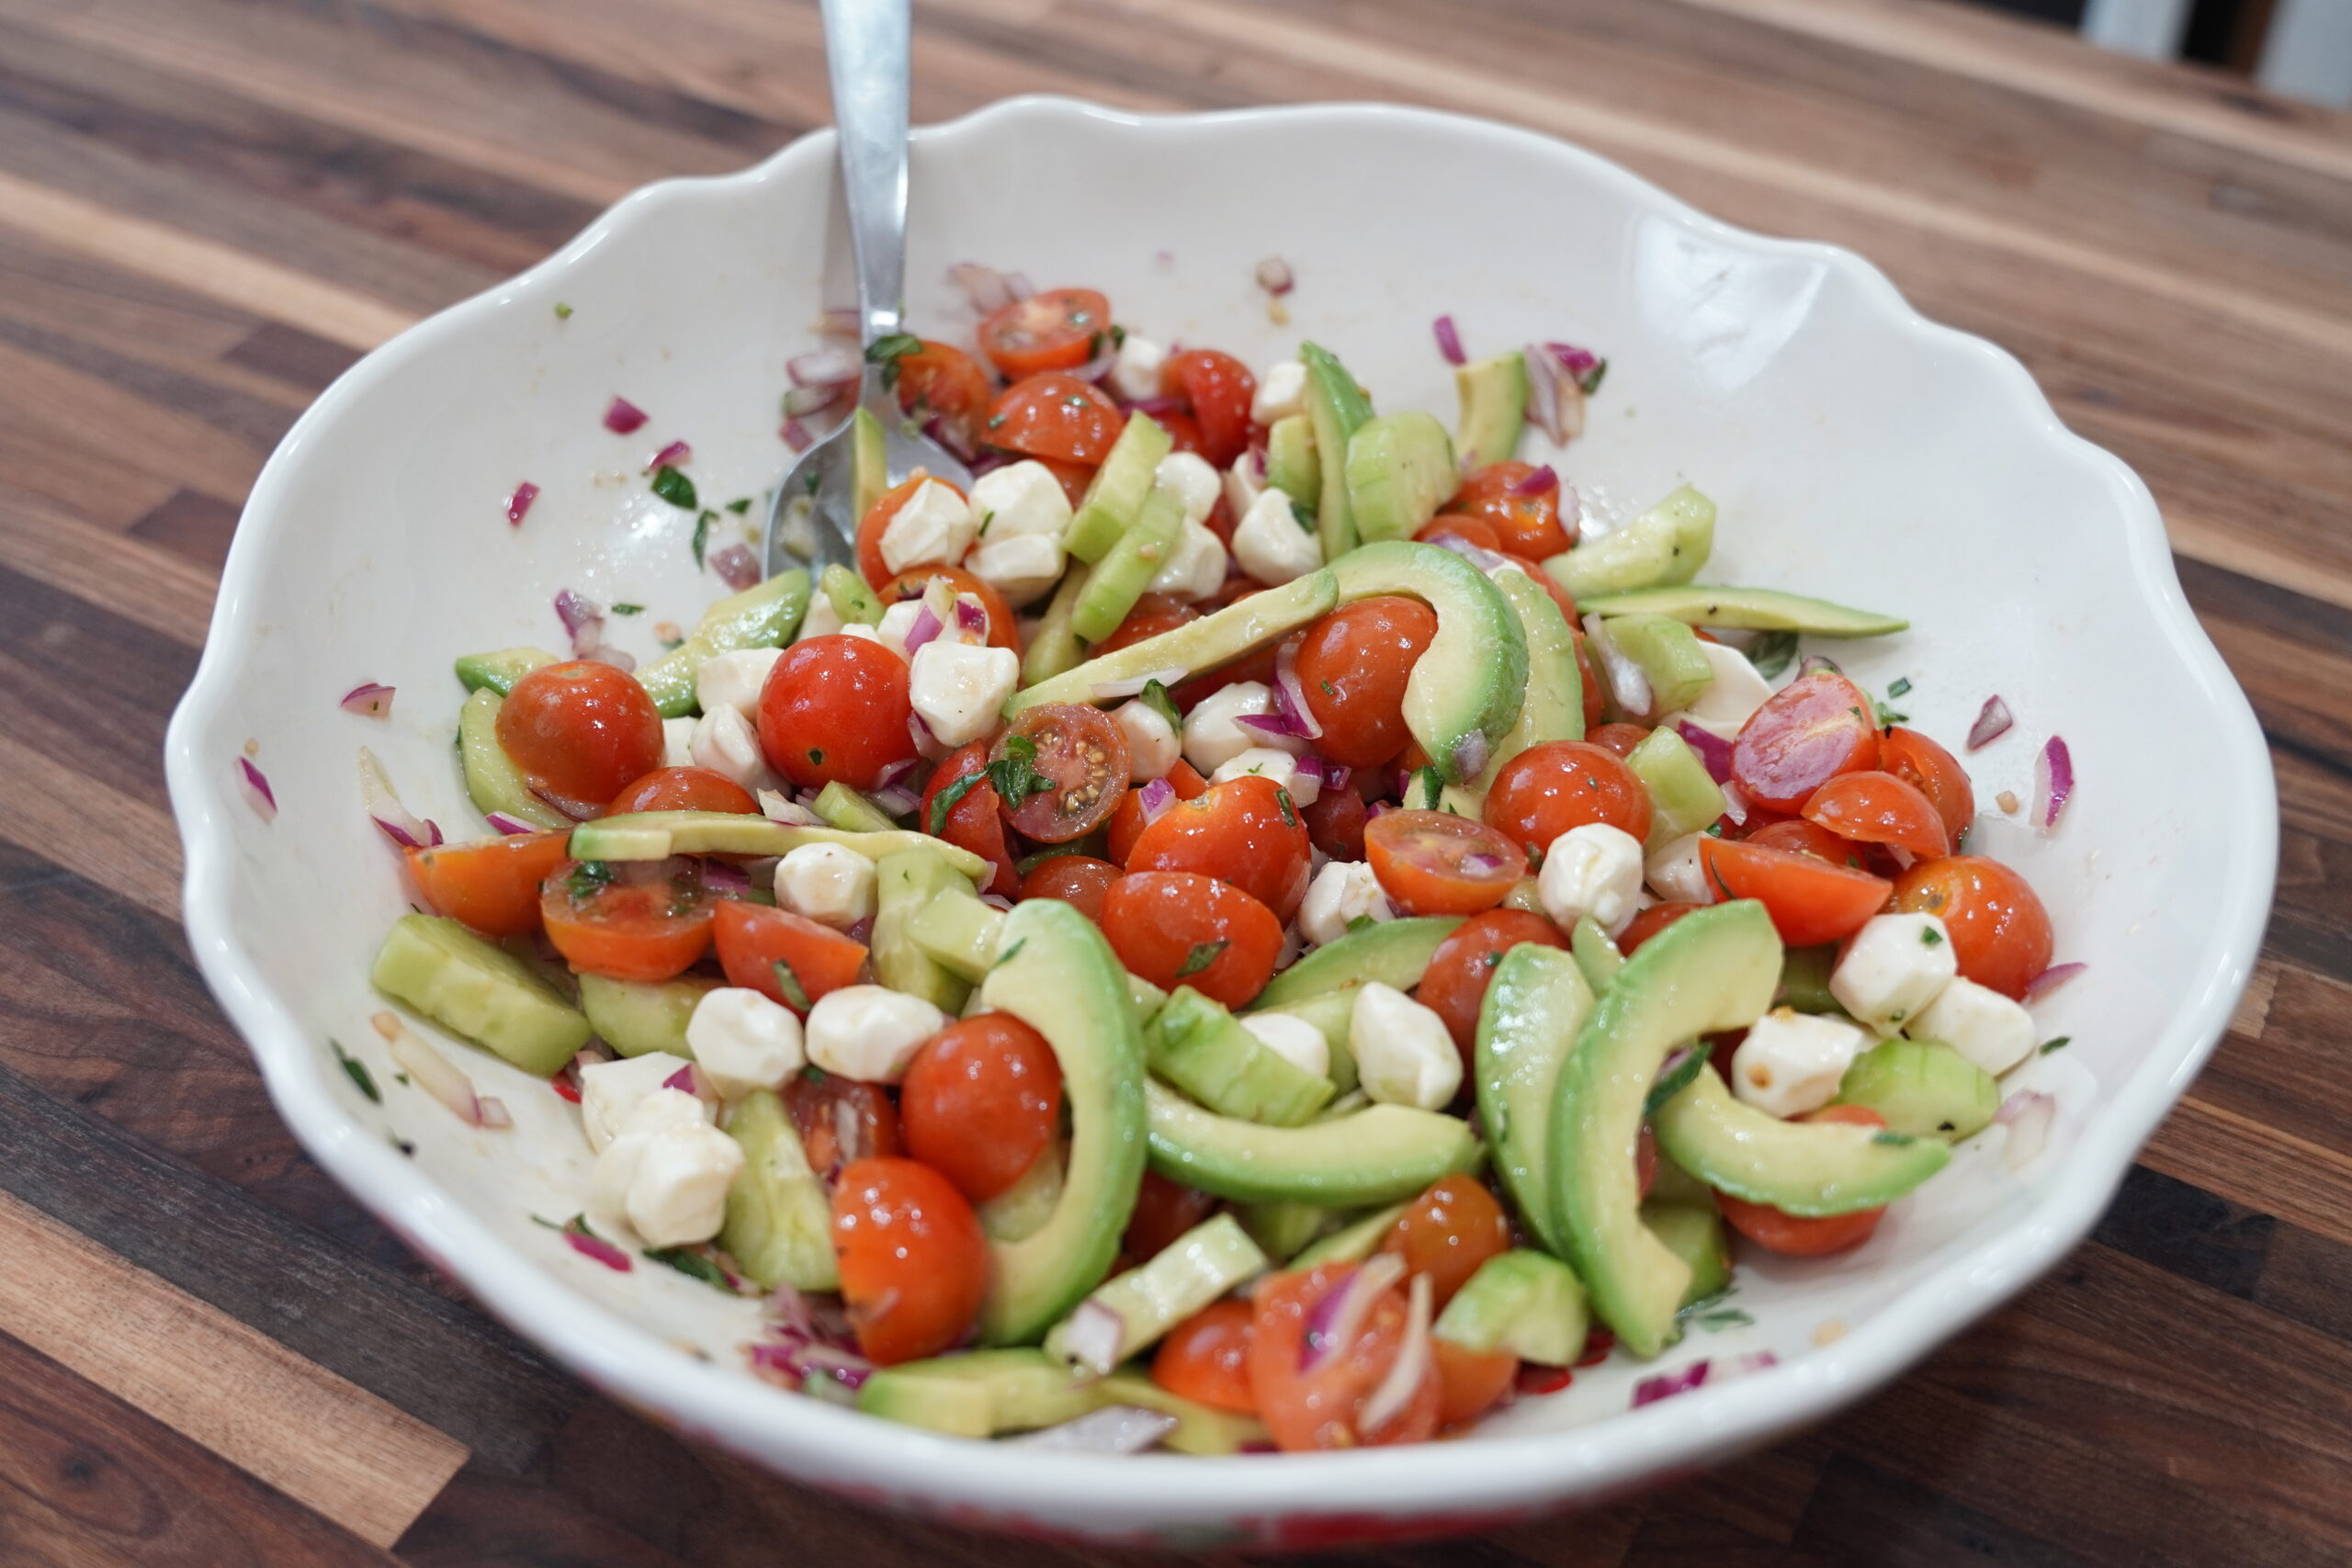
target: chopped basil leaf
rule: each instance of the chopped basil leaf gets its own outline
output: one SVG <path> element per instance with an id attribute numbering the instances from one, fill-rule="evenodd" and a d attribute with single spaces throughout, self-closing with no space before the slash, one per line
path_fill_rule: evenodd
<path id="1" fill-rule="evenodd" d="M 933 797 L 929 812 L 927 830 L 933 837 L 942 837 L 948 815 L 972 789 L 987 780 L 988 773 L 984 769 L 959 776 Z"/>
<path id="2" fill-rule="evenodd" d="M 344 1071 L 370 1102 L 382 1104 L 382 1095 L 367 1066 L 345 1052 L 337 1041 L 330 1039 L 328 1043 Z"/>
<path id="3" fill-rule="evenodd" d="M 670 503 L 683 510 L 693 511 L 698 507 L 698 496 L 692 480 L 674 467 L 665 464 L 656 469 L 650 481 L 650 488 L 655 494 Z"/>
<path id="4" fill-rule="evenodd" d="M 1337 693 L 1332 683 L 1328 678 L 1318 682 L 1321 688 L 1328 696 L 1337 697 Z"/>
<path id="5" fill-rule="evenodd" d="M 553 306 L 554 314 L 559 321 L 568 320 L 574 312 L 573 308 L 567 303 L 560 301 Z"/>
<path id="6" fill-rule="evenodd" d="M 772 964 L 772 972 L 786 1006 L 805 1014 L 812 1005 L 809 997 L 788 961 L 780 958 Z"/>
<path id="7" fill-rule="evenodd" d="M 710 525 L 717 519 L 717 513 L 705 510 L 697 518 L 693 530 L 691 543 L 693 556 L 697 569 L 701 569 L 705 562 L 705 554 Z"/>
<path id="8" fill-rule="evenodd" d="M 1286 826 L 1295 829 L 1298 825 L 1298 819 L 1291 795 L 1284 787 L 1278 785 L 1276 794 L 1278 805 Z"/>
<path id="9" fill-rule="evenodd" d="M 1908 721 L 1908 716 L 1894 710 L 1883 701 L 1873 701 L 1873 707 L 1876 726 L 1883 730 Z"/>
<path id="10" fill-rule="evenodd" d="M 1148 682 L 1139 697 L 1170 725 L 1170 728 L 1182 732 L 1182 719 L 1166 686 L 1157 679 Z"/>
<path id="11" fill-rule="evenodd" d="M 824 763 L 825 753 L 821 748 L 809 748 L 807 752 L 812 765 L 820 766 Z"/>
<path id="12" fill-rule="evenodd" d="M 1176 973 L 1176 977 L 1181 979 L 1202 972 L 1215 963 L 1229 945 L 1227 939 L 1196 943 L 1192 946 L 1185 960 Z"/>
<path id="13" fill-rule="evenodd" d="M 1694 1046 L 1673 1069 L 1663 1076 L 1654 1084 L 1645 1102 L 1644 1116 L 1645 1120 L 1681 1092 L 1698 1075 L 1700 1068 L 1708 1063 L 1710 1054 Z"/>
<path id="14" fill-rule="evenodd" d="M 1013 959 L 1025 946 L 1026 937 L 1024 936 L 1016 940 L 998 956 L 991 967 L 1001 966 Z"/>
<path id="15" fill-rule="evenodd" d="M 2071 1043 L 2071 1036 L 2058 1036 L 2042 1043 L 2038 1047 L 2039 1054 L 2045 1055 L 2060 1050 Z"/>
<path id="16" fill-rule="evenodd" d="M 1891 1131 L 1881 1131 L 1873 1134 L 1871 1141 L 1873 1145 L 1891 1146 L 1905 1146 L 1914 1141 L 1911 1135 Z"/>
<path id="17" fill-rule="evenodd" d="M 1888 697 L 1898 698 L 1906 694 L 1912 688 L 1912 683 L 1906 676 L 1894 681 L 1888 688 Z"/>
<path id="18" fill-rule="evenodd" d="M 576 903 L 594 897 L 616 879 L 616 874 L 610 863 L 601 861 L 582 861 L 576 865 L 567 880 L 567 891 L 571 899 Z"/>
<path id="19" fill-rule="evenodd" d="M 610 606 L 610 613 L 618 615 L 635 615 L 642 613 L 644 607 L 640 604 L 630 603 L 616 603 Z"/>
<path id="20" fill-rule="evenodd" d="M 865 360 L 882 367 L 882 382 L 886 389 L 895 389 L 899 372 L 899 358 L 922 352 L 922 340 L 911 333 L 899 333 L 877 338 L 865 351 Z"/>
<path id="21" fill-rule="evenodd" d="M 1428 803 L 1432 807 L 1437 804 L 1442 793 L 1443 778 L 1439 769 L 1432 763 L 1418 771 L 1417 775 Z"/>
<path id="22" fill-rule="evenodd" d="M 1798 652 L 1798 637 L 1794 632 L 1776 631 L 1759 636 L 1748 649 L 1747 657 L 1759 674 L 1769 679 L 1777 677 L 1786 670 Z"/>
<path id="23" fill-rule="evenodd" d="M 1931 927 L 1924 927 L 1920 929 L 1919 938 L 1922 945 L 1931 948 L 1941 945 L 1944 940 L 1943 935 Z"/>
<path id="24" fill-rule="evenodd" d="M 750 496 L 736 499 L 727 503 L 725 510 L 739 516 L 747 513 L 753 502 Z"/>
<path id="25" fill-rule="evenodd" d="M 731 1294 L 733 1288 L 725 1271 L 707 1257 L 683 1247 L 642 1249 L 642 1256 Z"/>
<path id="26" fill-rule="evenodd" d="M 560 1227 L 563 1231 L 600 1241 L 605 1239 L 595 1232 L 587 1221 L 583 1213 L 576 1213 Z"/>
<path id="27" fill-rule="evenodd" d="M 1109 329 L 1114 348 L 1123 347 L 1127 335 L 1126 329 L 1115 323 Z"/>
<path id="28" fill-rule="evenodd" d="M 1607 373 L 1610 362 L 1605 358 L 1599 358 L 1592 368 L 1577 379 L 1579 389 L 1587 396 L 1594 395 L 1599 390 Z"/>

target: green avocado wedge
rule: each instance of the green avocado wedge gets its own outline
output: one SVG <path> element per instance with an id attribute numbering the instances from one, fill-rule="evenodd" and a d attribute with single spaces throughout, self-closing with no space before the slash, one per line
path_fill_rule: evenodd
<path id="1" fill-rule="evenodd" d="M 638 678 L 664 718 L 683 716 L 696 712 L 696 680 L 701 664 L 717 654 L 779 645 L 788 640 L 798 626 L 808 606 L 811 584 L 808 571 L 793 568 L 717 603 L 706 611 L 695 631 L 678 647 L 638 671 Z"/>
<path id="2" fill-rule="evenodd" d="M 1567 1243 L 1552 1199 L 1551 1128 L 1560 1068 L 1596 1002 L 1576 958 L 1566 952 L 1523 942 L 1505 953 L 1495 967 L 1480 1012 L 1473 1064 L 1474 1087 L 1482 1127 L 1494 1150 L 1496 1169 L 1526 1225 L 1547 1250 L 1566 1253 Z"/>
<path id="3" fill-rule="evenodd" d="M 1851 638 L 1888 635 L 1908 629 L 1907 620 L 1773 589 L 1679 584 L 1598 595 L 1579 602 L 1580 610 L 1610 618 L 1639 615 L 1662 615 L 1694 626 L 1769 631 L 1785 631 L 1812 636 Z"/>
<path id="4" fill-rule="evenodd" d="M 1691 1082 L 1657 1110 L 1651 1121 L 1661 1151 L 1713 1189 L 1803 1217 L 1823 1217 L 1883 1205 L 1908 1193 L 1940 1170 L 1951 1156 L 1942 1140 L 1849 1122 L 1781 1121 L 1736 1100 L 1712 1065 L 1702 1065 Z"/>
<path id="5" fill-rule="evenodd" d="M 1136 1405 L 1173 1416 L 1179 1424 L 1161 1441 L 1172 1452 L 1198 1455 L 1234 1454 L 1265 1440 L 1265 1427 L 1253 1417 L 1227 1413 L 1169 1393 L 1142 1373 L 1122 1371 L 1100 1379 L 1078 1375 L 1042 1349 L 1001 1348 L 978 1350 L 880 1369 L 869 1376 L 857 1395 L 857 1408 L 867 1414 L 952 1436 L 982 1438 L 1056 1426 L 1108 1405 Z"/>
<path id="6" fill-rule="evenodd" d="M 1347 478 L 1348 447 L 1356 432 L 1373 417 L 1370 402 L 1353 378 L 1330 353 L 1311 342 L 1301 345 L 1300 359 L 1307 373 L 1304 409 L 1308 417 L 1320 471 L 1316 514 L 1326 562 L 1334 562 L 1355 547 L 1360 539 L 1350 500 Z"/>
<path id="7" fill-rule="evenodd" d="M 1584 736 L 1582 682 L 1576 658 L 1574 631 L 1550 594 L 1525 571 L 1498 571 L 1492 579 L 1518 617 L 1528 648 L 1529 669 L 1524 698 L 1518 718 L 1493 750 L 1485 767 L 1474 781 L 1446 786 L 1441 795 L 1441 807 L 1475 819 L 1482 818 L 1484 801 L 1502 766 L 1530 747 L 1550 741 L 1581 739 Z"/>
<path id="8" fill-rule="evenodd" d="M 1237 1201 L 1295 1201 L 1344 1208 L 1392 1202 L 1417 1194 L 1440 1177 L 1476 1168 L 1482 1147 L 1463 1121 L 1442 1114 L 1387 1103 L 1295 1128 L 1271 1127 L 1215 1114 L 1157 1082 L 1147 1083 L 1151 1164 L 1164 1177 Z"/>
<path id="9" fill-rule="evenodd" d="M 495 724 L 504 698 L 486 686 L 472 693 L 459 708 L 458 750 L 469 796 L 480 812 L 503 814 L 548 830 L 570 827 L 571 819 L 531 793 L 522 775 L 498 741 Z"/>
<path id="10" fill-rule="evenodd" d="M 1659 931 L 1628 958 L 1588 1019 L 1560 1070 L 1552 1123 L 1552 1193 L 1568 1258 L 1590 1293 L 1592 1308 L 1635 1356 L 1652 1357 L 1670 1341 L 1692 1270 L 1640 1222 L 1635 1155 L 1645 1103 L 1668 1052 L 1706 1033 L 1749 1025 L 1769 1007 L 1781 971 L 1781 945 L 1762 903 L 1744 899 L 1695 911 Z"/>
<path id="11" fill-rule="evenodd" d="M 1360 547 L 1329 567 L 1337 581 L 1341 604 L 1389 593 L 1419 599 L 1437 613 L 1437 635 L 1412 667 L 1402 704 L 1407 728 L 1450 784 L 1477 778 L 1520 716 L 1527 690 L 1530 649 L 1520 621 L 1501 590 L 1473 564 L 1442 547 L 1408 540 L 1389 540 Z"/>
<path id="12" fill-rule="evenodd" d="M 1657 586 L 1688 584 L 1703 566 L 1712 549 L 1716 510 L 1713 502 L 1694 488 L 1685 484 L 1627 525 L 1546 559 L 1543 564 L 1582 608 L 1600 596 Z"/>
<path id="13" fill-rule="evenodd" d="M 675 854 L 782 855 L 805 843 L 837 843 L 876 860 L 907 850 L 927 850 L 942 858 L 951 869 L 978 883 L 992 874 L 990 863 L 974 853 L 908 829 L 866 832 L 780 823 L 745 813 L 677 810 L 617 815 L 578 825 L 570 834 L 569 852 L 578 861 L 657 861 Z"/>
<path id="14" fill-rule="evenodd" d="M 1454 373 L 1460 408 L 1455 444 L 1464 470 L 1514 458 L 1523 428 L 1529 390 L 1523 354 L 1516 350 L 1458 367 Z"/>
<path id="15" fill-rule="evenodd" d="M 515 647 L 486 653 L 460 656 L 455 662 L 455 671 L 467 691 L 489 690 L 503 697 L 522 676 L 537 668 L 559 661 L 558 656 L 534 647 Z"/>
<path id="16" fill-rule="evenodd" d="M 1329 570 L 1317 570 L 1281 587 L 1256 593 L 1197 620 L 1067 669 L 1016 693 L 1003 706 L 1007 719 L 1029 707 L 1048 703 L 1106 705 L 1125 699 L 1098 696 L 1095 688 L 1176 670 L 1195 675 L 1249 657 L 1317 620 L 1339 603 L 1340 583 Z"/>
<path id="17" fill-rule="evenodd" d="M 1464 922 L 1461 916 L 1404 917 L 1363 927 L 1313 951 L 1276 976 L 1250 1005 L 1249 1011 L 1271 1010 L 1372 981 L 1379 981 L 1402 991 L 1418 986 L 1438 946 Z"/>

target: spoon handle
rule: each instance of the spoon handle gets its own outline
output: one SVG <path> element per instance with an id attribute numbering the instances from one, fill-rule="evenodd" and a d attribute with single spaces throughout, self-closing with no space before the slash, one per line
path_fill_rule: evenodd
<path id="1" fill-rule="evenodd" d="M 856 267 L 861 333 L 865 344 L 897 333 L 900 328 L 907 201 L 907 145 L 910 66 L 910 0 L 822 0 L 822 14 L 847 211 Z"/>

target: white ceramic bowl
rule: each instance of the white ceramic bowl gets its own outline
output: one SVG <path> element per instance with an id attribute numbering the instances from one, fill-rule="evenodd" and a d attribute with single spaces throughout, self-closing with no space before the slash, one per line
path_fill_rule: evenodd
<path id="1" fill-rule="evenodd" d="M 574 1213 L 589 1166 L 572 1107 L 481 1054 L 450 1047 L 518 1116 L 513 1132 L 473 1132 L 392 1077 L 368 1019 L 368 958 L 403 900 L 391 855 L 361 813 L 354 749 L 372 746 L 416 811 L 478 833 L 451 757 L 457 652 L 560 638 L 548 602 L 562 586 L 650 607 L 618 634 L 644 656 L 655 620 L 687 621 L 720 587 L 691 564 L 687 517 L 650 496 L 639 470 L 655 446 L 684 436 L 707 499 L 759 493 L 786 461 L 775 418 L 785 355 L 808 346 L 817 307 L 847 296 L 827 132 L 742 175 L 650 186 L 531 272 L 406 333 L 341 378 L 301 419 L 262 473 L 235 538 L 202 667 L 169 732 L 168 778 L 187 847 L 187 925 L 198 959 L 304 1145 L 421 1252 L 583 1378 L 673 1425 L 820 1485 L 972 1523 L 1161 1543 L 1304 1542 L 1461 1528 L 1620 1494 L 1779 1436 L 1871 1390 L 2035 1278 L 2079 1239 L 2222 1031 L 2254 960 L 2275 873 L 2275 795 L 2251 710 L 2182 601 L 2152 499 L 2123 464 L 2067 433 L 2015 359 L 1915 315 L 1883 276 L 1848 253 L 1732 231 L 1589 153 L 1528 132 L 1420 111 L 1348 106 L 1140 119 L 1061 100 L 1017 100 L 916 136 L 908 293 L 917 327 L 967 339 L 972 318 L 944 270 L 963 257 L 1106 290 L 1124 323 L 1267 363 L 1307 335 L 1335 348 L 1387 408 L 1454 406 L 1429 321 L 1451 310 L 1474 354 L 1544 337 L 1595 345 L 1612 364 L 1588 432 L 1561 464 L 1587 491 L 1637 507 L 1690 478 L 1722 507 L 1712 581 L 1784 586 L 1909 615 L 1913 632 L 1840 653 L 1873 690 L 1906 675 L 1915 722 L 1955 744 L 1989 693 L 2007 698 L 2018 728 L 1968 760 L 1987 814 L 1976 843 L 2023 867 L 2052 909 L 2062 955 L 2090 969 L 2038 1008 L 2042 1032 L 2074 1041 L 2029 1069 L 2063 1104 L 2049 1149 L 2013 1175 L 1988 1133 L 1854 1254 L 1821 1263 L 1748 1262 L 1736 1301 L 1754 1325 L 1694 1335 L 1649 1371 L 1768 1348 L 1778 1368 L 1628 1412 L 1634 1369 L 1617 1360 L 1498 1416 L 1472 1441 L 1315 1457 L 1102 1460 L 938 1438 L 762 1386 L 740 1364 L 752 1309 L 661 1268 L 609 1273 L 530 1221 Z M 2070 741 L 2080 784 L 2059 829 L 2042 836 L 1989 810 L 1997 791 L 2030 797 L 2034 752 L 2053 730 Z M 1272 325 L 1252 268 L 1272 254 L 1295 268 L 1288 327 Z M 267 823 L 240 795 L 236 760 L 250 739 L 282 807 Z M 390 1103 L 367 1104 L 329 1055 L 329 1036 L 373 1063 Z M 337 698 L 368 679 L 400 690 L 389 722 L 344 714 Z M 654 415 L 632 438 L 605 433 L 599 413 L 617 392 Z M 524 527 L 507 525 L 503 499 L 525 478 L 544 488 Z"/>

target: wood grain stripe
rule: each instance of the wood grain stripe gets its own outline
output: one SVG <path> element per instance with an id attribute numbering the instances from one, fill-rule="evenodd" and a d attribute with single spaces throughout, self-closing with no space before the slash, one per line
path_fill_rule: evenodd
<path id="1" fill-rule="evenodd" d="M 2352 1246 L 2352 1156 L 2281 1131 L 2262 1122 L 2192 1096 L 2184 1099 L 2140 1156 L 2143 1164 L 2251 1209 L 2270 1213 L 2338 1243 Z"/>
<path id="2" fill-rule="evenodd" d="M 181 852 L 175 825 L 167 812 L 119 791 L 18 742 L 0 735 L 0 796 L 9 803 L 0 814 L 0 838 L 102 886 L 111 887 L 157 916 L 175 921 L 179 919 Z"/>
<path id="3" fill-rule="evenodd" d="M 0 1192 L 0 1251 L 10 1262 L 0 1273 L 0 1327 L 379 1547 L 392 1545 L 466 1460 L 465 1448 L 401 1410 L 288 1351 L 274 1341 L 109 1252 L 11 1196 Z"/>
<path id="4" fill-rule="evenodd" d="M 208 632 L 217 579 L 179 556 L 87 524 L 37 498 L 0 490 L 0 566 L 97 606 L 134 605 L 148 626 L 192 649 L 201 647 Z"/>

